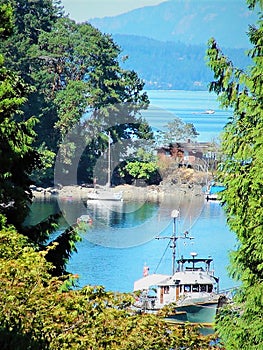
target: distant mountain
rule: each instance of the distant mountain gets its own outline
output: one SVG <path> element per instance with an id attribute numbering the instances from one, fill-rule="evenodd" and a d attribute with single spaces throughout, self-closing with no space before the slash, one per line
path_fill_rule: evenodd
<path id="1" fill-rule="evenodd" d="M 213 78 L 212 73 L 205 63 L 206 45 L 188 45 L 181 42 L 164 42 L 139 36 L 129 35 L 121 35 L 117 34 L 112 36 L 114 40 L 121 48 L 123 57 L 128 56 L 128 59 L 121 65 L 126 69 L 135 70 L 144 81 L 146 89 L 168 89 L 191 90 L 207 90 L 208 84 Z M 224 52 L 230 57 L 234 64 L 241 68 L 245 68 L 251 61 L 244 53 L 244 49 L 225 49 Z"/>
<path id="2" fill-rule="evenodd" d="M 165 41 L 182 42 L 189 45 L 195 45 L 206 44 L 210 37 L 215 37 L 221 47 L 238 48 L 249 47 L 249 43 L 246 33 L 248 30 L 248 24 L 256 24 L 256 13 L 249 11 L 244 0 L 171 0 L 155 6 L 149 6 L 138 9 L 113 17 L 97 18 L 88 20 L 90 23 L 105 33 L 115 34 L 136 35 L 143 36 L 161 41 Z"/>

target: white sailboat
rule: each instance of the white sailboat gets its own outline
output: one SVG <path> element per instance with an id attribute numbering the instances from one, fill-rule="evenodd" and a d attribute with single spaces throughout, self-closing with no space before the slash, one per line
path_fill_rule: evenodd
<path id="1" fill-rule="evenodd" d="M 92 192 L 88 193 L 88 197 L 87 199 L 88 201 L 92 200 L 103 201 L 123 201 L 123 195 L 122 191 L 115 192 L 111 187 L 111 157 L 110 136 L 110 131 L 108 134 L 108 158 L 107 179 L 107 185 L 104 187 L 97 187 L 95 184 Z"/>

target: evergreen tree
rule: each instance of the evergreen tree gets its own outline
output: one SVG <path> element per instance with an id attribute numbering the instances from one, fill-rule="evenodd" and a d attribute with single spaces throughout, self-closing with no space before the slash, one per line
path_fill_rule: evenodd
<path id="1" fill-rule="evenodd" d="M 210 86 L 210 90 L 218 93 L 223 108 L 231 108 L 233 114 L 225 128 L 222 139 L 222 150 L 225 158 L 220 169 L 220 179 L 226 187 L 222 199 L 227 216 L 228 223 L 232 231 L 236 233 L 238 241 L 237 251 L 232 253 L 231 260 L 231 274 L 242 284 L 235 298 L 235 304 L 218 315 L 217 326 L 221 338 L 227 349 L 263 349 L 263 330 L 262 326 L 263 312 L 263 263 L 263 175 L 262 170 L 263 164 L 263 30 L 262 1 L 248 0 L 249 8 L 254 10 L 260 7 L 259 18 L 257 25 L 251 25 L 248 34 L 253 47 L 249 52 L 254 64 L 244 71 L 233 66 L 232 62 L 222 53 L 214 39 L 210 40 L 207 53 L 208 57 L 208 63 L 214 72 L 215 79 Z"/>
<path id="2" fill-rule="evenodd" d="M 109 105 L 115 105 L 111 110 L 116 109 L 116 104 L 131 103 L 133 110 L 129 115 L 130 125 L 122 125 L 118 120 L 121 113 L 115 114 L 116 128 L 112 135 L 115 143 L 119 139 L 128 137 L 127 129 L 132 129 L 144 137 L 141 126 L 144 122 L 132 114 L 149 103 L 146 93 L 141 92 L 144 85 L 135 72 L 121 69 L 119 62 L 121 50 L 109 35 L 103 34 L 89 24 L 78 24 L 64 17 L 60 0 L 55 1 L 47 0 L 36 1 L 24 0 L 19 2 L 12 0 L 15 23 L 14 34 L 0 43 L 0 48 L 6 56 L 7 67 L 19 71 L 26 82 L 34 86 L 35 90 L 29 94 L 27 103 L 23 105 L 25 118 L 29 118 L 32 114 L 38 117 L 39 121 L 34 128 L 37 134 L 34 144 L 38 147 L 44 161 L 48 167 L 47 171 L 42 170 L 42 180 L 39 172 L 33 177 L 41 184 L 52 184 L 50 167 L 60 146 L 61 141 L 65 142 L 65 135 L 82 117 L 85 112 L 92 112 L 94 118 L 93 125 L 102 129 L 108 124 L 106 115 L 109 111 Z M 88 172 L 92 178 L 92 167 L 96 158 L 94 154 L 103 152 L 106 146 L 102 141 L 106 137 L 98 137 L 95 149 L 92 141 L 86 140 L 87 148 L 82 158 L 80 166 L 80 174 L 85 177 Z M 5 3 L 9 1 L 1 0 Z M 73 149 L 69 144 L 69 149 Z M 74 153 L 69 156 L 74 157 Z"/>
<path id="3" fill-rule="evenodd" d="M 93 125 L 98 131 L 96 140 L 92 134 L 89 140 L 83 139 L 88 144 L 85 155 L 88 160 L 95 159 L 107 145 L 107 138 L 104 127 L 109 127 L 107 120 L 107 111 L 110 105 L 120 102 L 133 104 L 125 125 L 118 121 L 122 111 L 115 112 L 116 122 L 111 132 L 113 141 L 130 136 L 127 130 L 134 129 L 138 135 L 150 135 L 148 126 L 134 115 L 142 107 L 147 106 L 148 102 L 147 94 L 142 93 L 143 84 L 135 72 L 125 71 L 120 68 L 118 61 L 120 50 L 110 37 L 101 33 L 90 25 L 78 25 L 66 18 L 61 18 L 60 1 L 53 2 L 58 5 L 54 7 L 51 0 L 35 1 L 9 1 L 14 8 L 13 14 L 8 1 L 2 0 L 1 5 L 1 39 L 0 50 L 5 56 L 5 66 L 1 55 L 0 68 L 1 87 L 0 91 L 1 131 L 1 185 L 0 196 L 1 212 L 8 218 L 8 223 L 12 224 L 33 241 L 40 249 L 44 249 L 47 241 L 56 226 L 54 217 L 34 227 L 23 227 L 23 223 L 27 215 L 32 197 L 30 186 L 32 182 L 32 172 L 45 163 L 50 167 L 50 160 L 57 150 L 61 140 L 65 146 L 65 135 L 81 118 L 86 110 L 92 110 L 94 114 Z M 70 228 L 56 239 L 57 246 L 47 256 L 56 266 L 55 273 L 64 273 L 66 263 L 72 252 L 79 237 L 75 229 Z M 87 174 L 87 162 L 83 161 L 84 174 Z"/>
<path id="4" fill-rule="evenodd" d="M 194 140 L 192 139 L 196 139 L 199 134 L 192 123 L 184 123 L 180 118 L 176 117 L 172 121 L 167 123 L 168 124 L 164 126 L 167 131 L 161 131 L 158 135 L 158 142 L 164 145 L 172 144 L 176 142 L 182 141 L 186 141 L 189 139 Z"/>
<path id="5" fill-rule="evenodd" d="M 34 144 L 40 147 L 41 152 L 44 156 L 46 148 L 51 151 L 56 152 L 58 133 L 53 127 L 57 119 L 57 115 L 56 110 L 52 102 L 46 95 L 47 86 L 46 85 L 46 72 L 42 70 L 40 62 L 36 59 L 34 47 L 37 45 L 39 37 L 42 31 L 47 32 L 51 31 L 57 19 L 63 15 L 63 11 L 59 0 L 54 1 L 50 0 L 41 0 L 37 1 L 25 0 L 20 1 L 10 0 L 1 0 L 1 3 L 9 3 L 13 8 L 14 28 L 13 33 L 0 42 L 0 51 L 4 54 L 6 67 L 19 73 L 25 82 L 36 88 L 28 94 L 27 101 L 23 104 L 22 109 L 24 112 L 25 119 L 29 118 L 33 115 L 37 116 L 39 122 L 35 125 L 34 129 L 37 133 L 38 137 L 34 139 Z M 42 169 L 42 178 L 44 172 Z"/>
<path id="6" fill-rule="evenodd" d="M 60 155 L 66 155 L 61 160 L 66 166 L 65 173 L 69 173 L 73 158 L 79 158 L 78 154 L 83 152 L 79 166 L 79 181 L 86 181 L 91 180 L 93 167 L 97 160 L 108 146 L 107 135 L 109 129 L 111 129 L 111 138 L 114 143 L 131 138 L 131 135 L 136 135 L 141 138 L 148 138 L 153 136 L 145 121 L 138 117 L 139 110 L 148 106 L 149 102 L 146 93 L 142 91 L 144 84 L 135 72 L 122 69 L 119 63 L 120 49 L 109 35 L 103 34 L 89 24 L 78 24 L 66 18 L 62 18 L 57 21 L 52 33 L 43 32 L 40 36 L 36 55 L 42 59 L 42 64 L 49 73 L 49 85 L 51 89 L 47 94 L 55 96 L 53 101 L 57 109 L 58 117 L 55 127 L 60 135 Z M 68 140 L 66 136 L 78 123 L 84 131 L 74 139 L 84 136 L 79 150 L 72 139 Z M 81 119 L 86 112 L 90 115 L 89 121 Z M 71 179 L 65 180 L 69 184 Z M 78 166 L 74 163 L 73 167 Z"/>
<path id="7" fill-rule="evenodd" d="M 0 152 L 0 212 L 6 216 L 9 222 L 11 222 L 17 227 L 21 228 L 21 225 L 29 210 L 29 205 L 32 198 L 30 189 L 29 187 L 31 183 L 30 176 L 31 172 L 39 165 L 39 157 L 32 145 L 35 135 L 33 128 L 37 120 L 31 117 L 25 121 L 21 108 L 26 101 L 26 96 L 32 89 L 23 80 L 19 75 L 7 69 L 4 64 L 4 57 L 0 54 Z M 0 6 L 0 32 L 1 36 L 7 35 L 12 27 L 12 14 L 11 7 L 7 5 Z"/>
<path id="8" fill-rule="evenodd" d="M 24 227 L 23 223 L 29 212 L 32 199 L 32 192 L 29 186 L 32 184 L 31 175 L 33 170 L 38 169 L 42 166 L 41 158 L 39 153 L 33 145 L 36 135 L 33 128 L 38 121 L 35 117 L 25 118 L 22 107 L 27 101 L 27 96 L 34 88 L 25 83 L 19 74 L 6 68 L 4 62 L 4 57 L 0 54 L 0 162 L 0 216 L 6 219 L 0 221 L 1 226 L 6 220 L 8 224 L 14 225 L 19 231 L 31 239 L 31 241 L 39 249 L 45 250 L 47 241 L 51 233 L 56 227 L 57 215 L 51 217 L 45 221 L 33 227 Z M 67 261 L 75 247 L 74 243 L 80 238 L 74 228 L 70 228 L 54 241 L 58 243 L 49 256 L 49 260 L 53 262 L 55 267 L 54 273 L 61 274 L 65 272 L 65 268 Z M 13 14 L 11 6 L 4 4 L 0 6 L 0 35 L 5 36 L 10 35 L 13 27 Z"/>

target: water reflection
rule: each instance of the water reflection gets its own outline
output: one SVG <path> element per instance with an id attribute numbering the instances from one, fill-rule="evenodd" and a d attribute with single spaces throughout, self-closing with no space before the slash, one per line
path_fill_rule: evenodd
<path id="1" fill-rule="evenodd" d="M 34 200 L 32 205 L 31 205 L 29 214 L 24 223 L 25 226 L 35 225 L 44 220 L 48 218 L 49 216 L 59 212 L 60 210 L 57 200 L 54 198 L 48 199 L 50 198 L 46 199 L 36 199 Z"/>
<path id="2" fill-rule="evenodd" d="M 83 215 L 89 215 L 92 219 L 92 225 L 88 226 L 86 231 L 83 235 L 83 239 L 98 245 L 102 245 L 107 247 L 122 248 L 132 247 L 143 244 L 162 234 L 162 232 L 171 224 L 171 213 L 175 208 L 181 212 L 178 221 L 181 231 L 189 231 L 201 214 L 204 203 L 203 196 L 187 196 L 183 193 L 179 193 L 178 195 L 166 198 L 159 202 L 127 202 L 105 201 L 89 201 L 55 198 L 49 201 L 35 201 L 32 206 L 30 215 L 27 220 L 27 224 L 35 224 L 46 218 L 50 215 L 61 210 L 63 215 L 63 219 L 61 223 L 60 231 L 66 227 L 77 222 L 78 218 Z"/>
<path id="3" fill-rule="evenodd" d="M 189 198 L 185 201 L 177 200 L 180 198 L 175 198 L 157 203 L 149 202 L 138 204 L 139 203 L 127 202 L 120 203 L 110 202 L 88 202 L 87 209 L 88 214 L 93 218 L 93 226 L 87 230 L 84 238 L 95 244 L 102 245 L 107 247 L 124 248 L 136 246 L 147 242 L 160 235 L 168 227 L 171 222 L 171 211 L 175 209 L 180 209 L 180 228 L 188 231 L 202 211 L 203 203 L 203 198 L 198 197 L 196 198 Z"/>

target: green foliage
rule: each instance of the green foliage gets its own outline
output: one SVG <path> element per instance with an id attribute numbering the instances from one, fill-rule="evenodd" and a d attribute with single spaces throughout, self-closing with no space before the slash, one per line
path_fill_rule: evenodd
<path id="1" fill-rule="evenodd" d="M 54 119 L 57 117 L 53 105 L 47 98 L 46 90 L 48 90 L 46 77 L 47 73 L 43 71 L 39 62 L 35 58 L 35 45 L 37 44 L 39 35 L 43 31 L 50 31 L 57 17 L 61 16 L 61 9 L 58 1 L 44 0 L 37 1 L 25 0 L 19 1 L 11 0 L 2 0 L 2 3 L 7 3 L 12 6 L 13 10 L 14 28 L 13 33 L 0 42 L 0 51 L 4 54 L 6 67 L 13 71 L 19 72 L 24 81 L 35 88 L 28 96 L 27 100 L 23 107 L 25 119 L 27 119 L 34 115 L 38 117 L 39 123 L 33 128 L 38 134 L 38 138 L 33 142 L 41 147 L 44 142 L 52 151 L 56 150 L 56 145 L 58 136 L 57 131 L 52 129 L 55 123 Z"/>
<path id="2" fill-rule="evenodd" d="M 55 155 L 43 147 L 41 150 L 41 155 L 37 152 L 33 145 L 36 135 L 33 129 L 38 120 L 33 117 L 29 118 L 25 118 L 22 108 L 23 104 L 27 101 L 27 95 L 35 89 L 26 84 L 20 76 L 14 72 L 9 70 L 5 67 L 3 58 L 0 55 L 0 162 L 1 166 L 0 173 L 0 212 L 1 218 L 6 218 L 6 222 L 13 225 L 17 228 L 35 244 L 38 249 L 45 250 L 45 243 L 56 226 L 57 217 L 52 217 L 34 227 L 24 227 L 23 223 L 29 212 L 32 199 L 32 193 L 30 189 L 32 182 L 30 177 L 33 171 L 38 171 L 41 165 L 45 165 L 45 169 L 50 167 L 49 159 Z M 74 244 L 78 238 L 77 232 L 71 230 L 65 232 L 62 236 L 57 239 L 60 243 L 56 249 L 57 255 L 54 254 L 50 259 L 56 267 L 52 272 L 64 271 L 66 263 L 72 251 L 74 251 Z M 7 6 L 0 6 L 0 11 L 2 15 L 3 19 L 7 20 L 7 28 L 9 28 L 9 12 L 10 8 Z M 1 229 L 5 223 L 5 220 L 0 219 Z M 3 16 L 5 8 L 8 16 Z M 1 23 L 1 28 L 5 28 L 5 23 Z"/>
<path id="3" fill-rule="evenodd" d="M 129 307 L 134 300 L 132 295 L 107 292 L 100 286 L 95 287 L 87 286 L 78 291 L 66 287 L 71 285 L 69 278 L 65 280 L 51 277 L 50 273 L 51 265 L 46 261 L 44 252 L 37 252 L 28 243 L 24 236 L 20 235 L 12 228 L 5 228 L 0 233 L 0 291 L 1 295 L 0 304 L 0 348 L 6 350 L 17 349 L 21 350 L 32 349 L 47 349 L 52 350 L 63 349 L 124 350 L 128 349 L 155 350 L 188 348 L 189 349 L 213 349 L 209 344 L 210 338 L 200 336 L 195 328 L 187 325 L 177 326 L 170 326 L 162 320 L 153 315 L 136 315 Z"/>
<path id="4" fill-rule="evenodd" d="M 35 135 L 33 128 L 37 121 L 35 117 L 24 121 L 21 109 L 22 104 L 26 101 L 26 96 L 30 89 L 28 85 L 24 83 L 20 76 L 12 72 L 5 68 L 2 57 L 0 59 L 0 124 L 0 161 L 1 165 L 0 176 L 0 212 L 2 213 L 18 227 L 23 221 L 28 213 L 31 197 L 31 193 L 28 186 L 31 185 L 30 174 L 39 164 L 39 157 L 32 145 Z"/>
<path id="5" fill-rule="evenodd" d="M 13 28 L 13 15 L 12 6 L 11 8 L 10 4 L 0 4 L 0 38 L 4 39 L 7 37 L 11 35 Z"/>
<path id="6" fill-rule="evenodd" d="M 153 155 L 151 144 L 153 143 L 148 142 L 144 144 L 144 148 L 140 147 L 136 151 L 133 157 L 131 157 L 120 166 L 119 171 L 120 176 L 126 180 L 126 182 L 130 183 L 135 179 L 143 179 L 146 183 L 150 184 L 154 184 L 159 183 L 161 179 L 159 174 L 158 169 L 157 157 Z"/>
<path id="7" fill-rule="evenodd" d="M 5 6 L 12 7 L 13 11 L 14 29 L 14 34 L 19 41 L 20 42 L 12 43 L 13 38 L 8 38 L 4 46 L 2 46 L 12 51 L 8 54 L 14 55 L 14 60 L 12 64 L 11 59 L 12 56 L 8 56 L 10 60 L 9 62 L 16 71 L 17 69 L 17 64 L 23 64 L 24 68 L 28 67 L 29 62 L 26 62 L 28 57 L 28 52 L 25 51 L 29 50 L 31 45 L 37 43 L 39 34 L 42 31 L 50 31 L 54 20 L 59 16 L 60 10 L 60 6 L 54 6 L 51 0 L 38 0 L 40 1 L 24 0 L 19 1 L 13 0 L 1 0 L 1 5 Z M 28 69 L 23 72 L 26 76 L 28 73 Z"/>
<path id="8" fill-rule="evenodd" d="M 59 109 L 59 119 L 64 119 L 57 122 L 57 128 L 61 123 L 65 128 L 65 120 L 73 122 L 79 121 L 85 111 L 89 109 L 102 110 L 110 105 L 124 103 L 128 102 L 138 106 L 138 109 L 148 102 L 146 94 L 141 92 L 143 84 L 135 72 L 130 71 L 126 71 L 120 68 L 118 61 L 118 56 L 120 52 L 119 47 L 115 44 L 110 36 L 103 34 L 89 24 L 76 24 L 72 21 L 65 18 L 60 18 L 55 24 L 54 29 L 51 33 L 43 32 L 39 37 L 38 47 L 36 53 L 37 57 L 41 59 L 42 63 L 49 73 L 49 81 L 52 88 L 50 95 L 56 91 L 64 90 L 64 92 L 59 94 L 55 101 Z M 68 129 L 73 125 L 68 124 Z M 68 130 L 62 131 L 63 135 Z M 67 111 L 67 118 L 64 116 Z"/>
<path id="9" fill-rule="evenodd" d="M 223 108 L 232 108 L 233 114 L 225 128 L 222 140 L 222 150 L 225 159 L 221 165 L 219 177 L 221 181 L 226 187 L 222 198 L 227 215 L 227 221 L 232 231 L 236 233 L 238 240 L 238 250 L 232 253 L 232 263 L 231 270 L 232 276 L 241 282 L 241 291 L 236 298 L 237 305 L 233 306 L 218 318 L 218 329 L 227 349 L 261 349 L 263 345 L 263 331 L 259 324 L 262 320 L 263 316 L 262 282 L 263 278 L 263 237 L 262 233 L 263 227 L 263 192 L 262 188 L 263 178 L 262 174 L 263 160 L 263 93 L 262 89 L 263 83 L 263 25 L 262 14 L 256 26 L 250 26 L 248 35 L 253 46 L 249 53 L 254 63 L 244 71 L 234 67 L 232 63 L 219 49 L 214 39 L 210 40 L 207 52 L 209 65 L 214 72 L 215 79 L 210 86 L 210 90 L 215 91 L 219 96 Z M 257 2 L 248 2 L 253 7 Z"/>
<path id="10" fill-rule="evenodd" d="M 46 256 L 47 260 L 54 264 L 54 271 L 51 272 L 56 276 L 60 276 L 65 274 L 65 267 L 68 262 L 70 257 L 71 257 L 73 252 L 77 252 L 75 243 L 81 240 L 80 231 L 78 225 L 73 225 L 68 228 L 47 246 L 44 250 L 49 249 L 47 254 Z M 49 247 L 53 247 L 50 250 Z"/>
<path id="11" fill-rule="evenodd" d="M 193 140 L 194 139 L 199 135 L 194 126 L 192 123 L 184 123 L 180 118 L 176 117 L 173 121 L 169 122 L 164 127 L 168 130 L 166 131 L 162 131 L 158 134 L 157 141 L 163 145 L 166 145 L 174 143 L 180 141 L 186 141 L 189 139 Z"/>
<path id="12" fill-rule="evenodd" d="M 131 162 L 128 162 L 124 169 L 129 173 L 132 177 L 140 179 L 144 179 L 149 180 L 153 172 L 154 173 L 157 169 L 157 163 L 155 162 L 148 162 L 135 161 Z"/>
<path id="13" fill-rule="evenodd" d="M 97 158 L 105 150 L 105 144 L 99 134 L 110 125 L 116 125 L 113 142 L 128 138 L 128 130 L 133 130 L 136 134 L 145 138 L 149 136 L 149 127 L 141 127 L 146 123 L 135 115 L 142 108 L 146 108 L 149 102 L 146 93 L 142 92 L 144 84 L 134 71 L 125 70 L 120 67 L 119 60 L 120 49 L 110 36 L 103 34 L 89 24 L 77 24 L 69 19 L 62 16 L 60 1 L 42 0 L 37 2 L 28 0 L 18 2 L 11 0 L 14 10 L 14 34 L 0 43 L 1 50 L 5 53 L 7 67 L 21 72 L 23 79 L 34 86 L 35 90 L 29 94 L 28 99 L 23 106 L 25 120 L 31 117 L 32 113 L 38 116 L 39 122 L 34 128 L 37 134 L 34 144 L 40 148 L 41 158 L 47 163 L 42 151 L 44 147 L 48 151 L 57 153 L 62 140 L 62 152 L 66 166 L 63 171 L 67 172 L 72 158 L 85 150 L 79 166 L 80 181 L 89 181 Z M 87 111 L 93 120 L 92 130 L 86 129 L 87 134 L 83 140 L 87 147 L 80 150 L 69 141 L 65 141 L 65 136 L 79 121 L 84 128 L 86 126 L 82 118 Z M 51 168 L 47 167 L 43 172 L 43 178 L 40 172 L 34 172 L 34 179 L 41 183 L 52 183 Z M 122 109 L 115 105 L 129 104 L 124 114 Z M 98 131 L 94 134 L 94 127 Z M 95 136 L 98 140 L 93 142 Z"/>
<path id="14" fill-rule="evenodd" d="M 53 167 L 54 161 L 56 154 L 48 149 L 43 143 L 38 149 L 38 152 L 41 164 L 41 169 L 39 168 L 35 169 L 32 173 L 30 177 L 34 183 L 40 184 L 44 187 L 46 187 L 50 182 L 50 180 L 53 176 Z"/>
<path id="15" fill-rule="evenodd" d="M 62 16 L 60 1 L 43 0 L 39 1 L 23 0 L 18 2 L 2 0 L 0 9 L 1 23 L 1 36 L 0 49 L 5 56 L 5 68 L 1 55 L 0 62 L 0 113 L 0 140 L 1 144 L 0 159 L 1 163 L 0 182 L 0 212 L 6 216 L 8 223 L 13 224 L 32 240 L 40 250 L 44 248 L 48 239 L 55 226 L 54 218 L 50 218 L 35 227 L 21 227 L 27 214 L 32 197 L 30 186 L 32 179 L 41 184 L 49 184 L 53 182 L 54 157 L 62 140 L 61 156 L 65 162 L 64 172 L 68 171 L 71 166 L 78 167 L 70 161 L 80 152 L 86 150 L 80 164 L 86 181 L 96 160 L 107 146 L 103 131 L 109 120 L 108 104 L 129 103 L 133 105 L 123 125 L 119 120 L 123 113 L 113 108 L 116 125 L 112 135 L 114 143 L 129 136 L 126 131 L 134 129 L 137 135 L 150 136 L 149 127 L 134 115 L 138 110 L 147 106 L 148 102 L 147 94 L 142 93 L 143 84 L 135 72 L 122 70 L 118 62 L 119 48 L 108 35 L 104 35 L 88 24 L 79 25 Z M 79 238 L 77 233 L 69 228 L 57 240 L 56 248 L 47 256 L 56 266 L 53 273 L 65 273 L 65 265 Z M 98 132 L 96 141 L 92 130 L 88 132 L 80 146 L 75 145 L 75 139 L 65 142 L 65 135 L 76 123 L 81 122 L 84 112 L 94 112 L 93 124 Z M 21 76 L 14 72 L 21 72 Z M 41 163 L 41 170 L 37 167 Z M 10 3 L 13 8 L 12 14 Z M 36 115 L 37 119 L 31 116 Z"/>
<path id="16" fill-rule="evenodd" d="M 106 144 L 103 135 L 108 127 L 114 125 L 114 131 L 111 132 L 114 143 L 130 137 L 127 129 L 140 137 L 149 138 L 149 128 L 144 121 L 136 116 L 137 112 L 142 108 L 146 108 L 149 102 L 146 94 L 142 92 L 143 84 L 135 72 L 123 70 L 119 64 L 119 58 L 120 50 L 110 36 L 101 33 L 89 24 L 78 24 L 66 18 L 61 18 L 56 21 L 52 32 L 41 32 L 38 43 L 34 48 L 35 61 L 41 62 L 42 71 L 47 73 L 43 75 L 45 82 L 44 87 L 50 86 L 49 90 L 45 88 L 46 94 L 54 105 L 57 115 L 57 120 L 54 119 L 53 127 L 57 130 L 61 143 L 60 148 L 61 159 L 65 164 L 64 174 L 68 173 L 72 164 L 71 160 L 75 158 L 84 151 L 79 167 L 79 181 L 86 182 L 90 180 L 92 169 L 97 159 L 105 149 Z M 79 147 L 74 144 L 74 140 L 65 138 L 68 132 L 77 132 L 83 127 L 82 135 L 72 135 L 73 139 L 83 137 Z M 87 112 L 90 117 L 88 122 L 82 118 Z M 79 124 L 81 128 L 72 131 Z"/>
<path id="17" fill-rule="evenodd" d="M 263 8 L 263 1 L 261 0 L 247 0 L 248 7 L 251 9 L 254 9 L 258 4 L 262 10 Z"/>
<path id="18" fill-rule="evenodd" d="M 68 131 L 72 129 L 80 120 L 84 113 L 87 107 L 87 100 L 86 95 L 88 92 L 86 84 L 83 80 L 70 81 L 65 89 L 59 91 L 56 97 L 55 102 L 58 108 L 58 115 L 59 119 L 54 126 L 59 130 L 63 140 Z"/>

